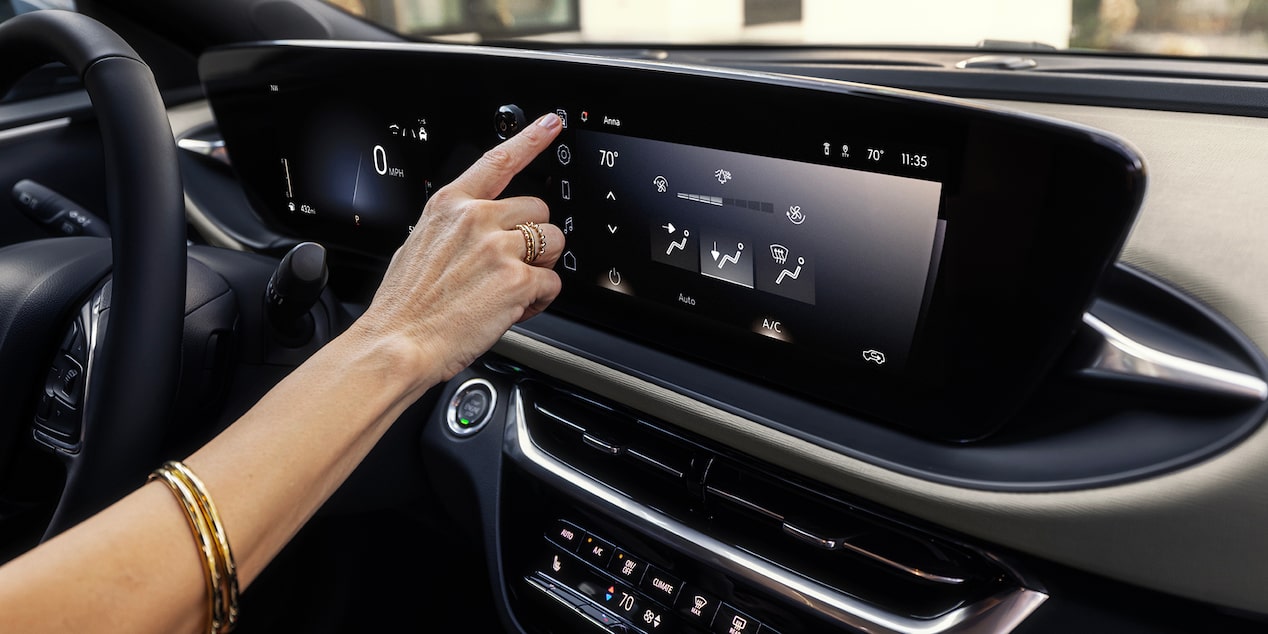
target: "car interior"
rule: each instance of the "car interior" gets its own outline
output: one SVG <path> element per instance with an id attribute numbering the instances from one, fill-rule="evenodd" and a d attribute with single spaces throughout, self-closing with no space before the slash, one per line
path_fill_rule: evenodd
<path id="1" fill-rule="evenodd" d="M 197 449 L 364 312 L 391 258 L 434 194 L 485 152 L 545 113 L 558 113 L 564 131 L 503 193 L 541 197 L 567 241 L 556 269 L 564 289 L 546 312 L 512 327 L 488 353 L 416 402 L 242 598 L 240 632 L 833 633 L 1268 632 L 1268 318 L 1268 220 L 1260 214 L 1268 195 L 1268 64 L 1255 60 L 1063 50 L 1028 42 L 984 41 L 976 47 L 557 42 L 506 37 L 467 41 L 400 34 L 320 0 L 7 0 L 0 3 L 0 436 L 0 562 L 33 548 L 139 486 L 154 466 Z"/>

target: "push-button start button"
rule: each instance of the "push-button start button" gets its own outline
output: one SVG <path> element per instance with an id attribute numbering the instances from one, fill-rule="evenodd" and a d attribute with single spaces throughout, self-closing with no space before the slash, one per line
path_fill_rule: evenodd
<path id="1" fill-rule="evenodd" d="M 496 406 L 497 394 L 491 383 L 481 379 L 471 379 L 462 384 L 455 393 L 449 404 L 447 411 L 447 424 L 450 432 L 458 436 L 466 436 L 476 433 L 488 423 Z"/>

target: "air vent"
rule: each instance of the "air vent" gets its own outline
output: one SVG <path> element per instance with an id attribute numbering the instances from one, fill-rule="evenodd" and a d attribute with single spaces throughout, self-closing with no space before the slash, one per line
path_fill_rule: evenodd
<path id="1" fill-rule="evenodd" d="M 799 479 L 772 466 L 762 464 L 703 439 L 595 399 L 539 380 L 525 380 L 518 385 L 523 421 L 533 445 L 588 478 L 680 523 L 815 583 L 896 614 L 932 621 L 968 606 L 1017 590 L 1022 584 L 998 559 L 949 537 L 931 533 L 910 522 Z"/>

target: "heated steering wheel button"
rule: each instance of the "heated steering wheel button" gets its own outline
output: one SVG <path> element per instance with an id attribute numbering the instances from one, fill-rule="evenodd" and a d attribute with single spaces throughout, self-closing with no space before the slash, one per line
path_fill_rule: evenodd
<path id="1" fill-rule="evenodd" d="M 74 359 L 67 355 L 61 355 L 55 363 L 49 374 L 49 390 L 73 409 L 78 406 L 82 389 L 83 370 L 81 365 Z"/>

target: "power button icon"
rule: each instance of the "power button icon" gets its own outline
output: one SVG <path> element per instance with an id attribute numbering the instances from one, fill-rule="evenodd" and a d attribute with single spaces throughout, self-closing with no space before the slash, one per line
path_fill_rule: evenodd
<path id="1" fill-rule="evenodd" d="M 491 383 L 482 379 L 471 379 L 462 384 L 451 399 L 447 411 L 446 420 L 449 431 L 458 436 L 469 436 L 481 430 L 490 420 L 496 405 L 497 394 Z"/>

